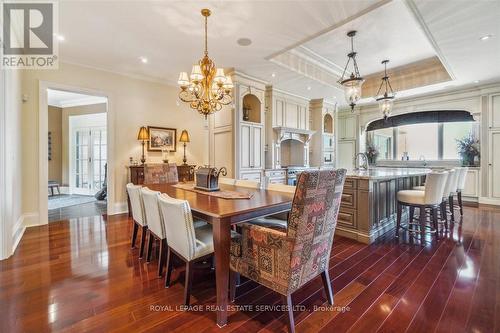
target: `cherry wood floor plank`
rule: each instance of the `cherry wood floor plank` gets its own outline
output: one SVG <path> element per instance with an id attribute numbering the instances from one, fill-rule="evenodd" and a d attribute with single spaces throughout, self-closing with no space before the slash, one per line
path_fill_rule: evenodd
<path id="1" fill-rule="evenodd" d="M 183 293 L 184 267 L 175 267 L 172 288 L 164 289 L 164 280 L 156 276 L 157 258 L 148 264 L 138 258 L 138 248 L 130 249 L 132 222 L 126 215 L 88 217 L 57 222 L 27 229 L 14 255 L 0 263 L 0 332 L 7 332 L 162 332 L 175 330 L 185 332 L 245 332 L 249 330 L 264 332 L 285 332 L 284 314 L 280 311 L 255 311 L 234 309 L 230 311 L 228 325 L 220 330 L 215 324 L 215 312 L 207 309 L 215 304 L 214 272 L 206 268 L 195 271 L 191 304 L 208 308 L 201 311 L 181 311 Z M 500 209 L 466 207 L 462 225 L 456 222 L 439 242 L 433 241 L 422 247 L 420 241 L 403 234 L 398 242 L 390 232 L 374 244 L 367 245 L 339 236 L 335 237 L 329 268 L 337 309 L 328 308 L 321 280 L 315 278 L 294 294 L 294 303 L 300 306 L 295 313 L 297 332 L 339 331 L 362 332 L 389 332 L 422 331 L 451 332 L 472 331 L 491 332 L 500 331 L 500 226 Z M 235 305 L 278 305 L 282 302 L 277 294 L 251 281 L 243 280 Z"/>

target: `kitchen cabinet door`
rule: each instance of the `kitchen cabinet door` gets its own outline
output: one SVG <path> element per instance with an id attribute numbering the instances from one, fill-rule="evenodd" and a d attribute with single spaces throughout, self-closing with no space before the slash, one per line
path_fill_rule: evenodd
<path id="1" fill-rule="evenodd" d="M 240 158 L 241 168 L 251 168 L 252 150 L 252 145 L 253 145 L 251 137 L 252 135 L 252 126 L 248 125 L 241 125 L 240 129 L 241 141 L 240 154 Z M 221 146 L 219 149 L 223 149 Z"/>
<path id="2" fill-rule="evenodd" d="M 489 114 L 489 128 L 492 129 L 500 129 L 500 95 L 493 95 L 490 97 Z"/>
<path id="3" fill-rule="evenodd" d="M 357 135 L 357 124 L 356 117 L 354 116 L 347 116 L 349 117 L 345 117 L 339 118 L 339 139 L 342 140 L 355 140 Z"/>
<path id="4" fill-rule="evenodd" d="M 262 168 L 262 129 L 261 127 L 254 126 L 251 128 L 252 136 L 251 134 L 252 149 L 251 156 L 252 154 L 251 167 L 254 168 Z"/>
<path id="5" fill-rule="evenodd" d="M 337 164 L 338 168 L 352 169 L 353 165 L 353 158 L 356 152 L 356 141 L 354 140 L 344 140 L 338 142 L 338 150 L 337 154 L 338 158 Z"/>
<path id="6" fill-rule="evenodd" d="M 500 151 L 500 131 L 494 131 L 490 133 L 490 152 L 488 168 L 489 168 L 489 180 L 490 187 L 489 191 L 490 197 L 496 199 L 500 199 L 500 154 L 497 153 Z"/>

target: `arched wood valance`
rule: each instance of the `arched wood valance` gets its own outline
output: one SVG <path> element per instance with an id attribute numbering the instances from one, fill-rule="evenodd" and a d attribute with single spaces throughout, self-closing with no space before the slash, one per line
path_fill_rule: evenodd
<path id="1" fill-rule="evenodd" d="M 395 127 L 406 125 L 424 123 L 434 123 L 457 122 L 461 122 L 474 121 L 473 117 L 469 112 L 462 110 L 443 110 L 441 111 L 427 111 L 408 113 L 389 117 L 385 120 L 381 119 L 371 122 L 367 127 L 366 131 L 371 131 L 379 129 Z"/>

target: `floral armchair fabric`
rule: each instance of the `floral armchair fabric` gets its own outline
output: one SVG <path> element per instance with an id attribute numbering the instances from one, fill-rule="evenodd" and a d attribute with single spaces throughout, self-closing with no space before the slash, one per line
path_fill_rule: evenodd
<path id="1" fill-rule="evenodd" d="M 286 232 L 263 227 L 249 223 L 241 223 L 242 237 L 232 241 L 230 264 L 231 269 L 283 295 L 289 295 L 309 281 L 328 269 L 328 265 L 346 173 L 345 169 L 333 170 L 324 170 L 306 171 L 299 175 L 295 194 L 288 220 L 288 224 Z"/>
<path id="2" fill-rule="evenodd" d="M 178 173 L 176 164 L 171 163 L 169 164 L 146 164 L 144 168 L 144 184 L 161 184 L 178 183 Z"/>

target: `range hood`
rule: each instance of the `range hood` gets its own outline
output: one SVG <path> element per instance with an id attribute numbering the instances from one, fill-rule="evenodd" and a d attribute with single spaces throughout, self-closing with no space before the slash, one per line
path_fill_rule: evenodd
<path id="1" fill-rule="evenodd" d="M 279 142 L 290 139 L 297 140 L 305 144 L 309 143 L 313 135 L 316 131 L 301 129 L 286 127 L 273 127 L 273 130 L 277 133 L 278 141 Z"/>

